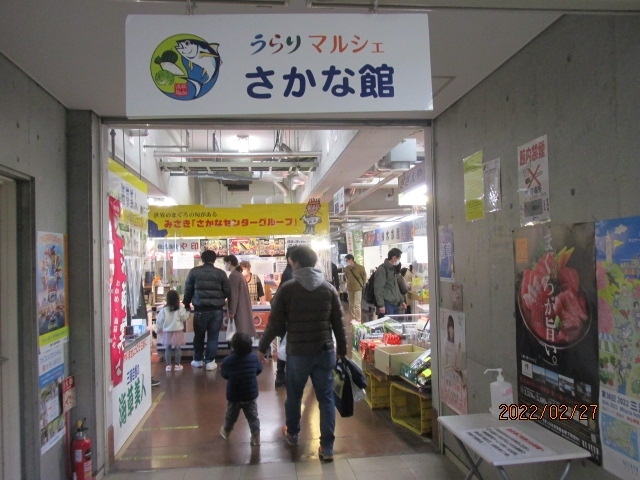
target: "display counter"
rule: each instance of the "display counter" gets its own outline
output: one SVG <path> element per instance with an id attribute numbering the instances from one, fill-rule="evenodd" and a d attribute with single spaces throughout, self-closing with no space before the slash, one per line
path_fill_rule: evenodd
<path id="1" fill-rule="evenodd" d="M 256 336 L 252 345 L 257 348 L 259 340 L 263 333 L 268 322 L 271 306 L 268 304 L 256 304 L 252 305 L 253 316 L 253 320 L 256 331 Z M 228 322 L 227 310 L 223 310 L 223 324 L 220 330 L 218 338 L 218 355 L 227 354 L 230 350 L 229 343 L 226 339 L 226 335 Z M 194 336 L 193 325 L 193 311 L 186 325 L 185 340 L 186 344 L 182 349 L 182 356 L 193 356 L 193 340 Z M 165 348 L 162 342 L 162 335 L 158 335 L 157 342 L 157 352 L 164 352 Z"/>

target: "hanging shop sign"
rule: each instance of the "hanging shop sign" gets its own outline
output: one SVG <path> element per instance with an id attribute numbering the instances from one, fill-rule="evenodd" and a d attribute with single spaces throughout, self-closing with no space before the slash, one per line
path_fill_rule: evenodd
<path id="1" fill-rule="evenodd" d="M 237 115 L 423 111 L 433 109 L 430 60 L 428 14 L 412 13 L 381 15 L 362 14 L 264 15 L 128 15 L 126 23 L 126 108 L 128 117 L 163 117 Z"/>
<path id="2" fill-rule="evenodd" d="M 369 231 L 363 233 L 363 246 L 366 247 L 392 244 L 409 242 L 413 240 L 412 233 L 412 222 L 404 222 L 393 226 L 381 228 Z"/>
<path id="3" fill-rule="evenodd" d="M 420 163 L 415 166 L 401 175 L 398 179 L 398 205 L 418 205 L 425 206 L 427 202 L 426 172 L 424 163 Z"/>
<path id="4" fill-rule="evenodd" d="M 200 205 L 189 205 L 165 207 L 149 207 L 149 237 L 245 237 L 280 235 L 327 235 L 329 231 L 328 205 L 315 198 L 304 204 L 280 204 L 276 206 L 264 204 L 244 205 L 239 208 L 211 208 Z"/>

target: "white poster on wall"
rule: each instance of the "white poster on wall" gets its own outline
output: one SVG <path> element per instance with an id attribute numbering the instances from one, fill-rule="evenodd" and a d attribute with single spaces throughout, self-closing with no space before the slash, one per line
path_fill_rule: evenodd
<path id="1" fill-rule="evenodd" d="M 195 254 L 192 252 L 173 252 L 172 256 L 173 266 L 173 270 L 188 270 L 194 267 L 195 258 Z"/>
<path id="2" fill-rule="evenodd" d="M 520 205 L 520 214 L 521 226 L 532 225 L 550 221 L 548 150 L 547 136 L 545 135 L 517 148 L 518 150 L 518 190 Z"/>
<path id="3" fill-rule="evenodd" d="M 440 388 L 441 400 L 458 414 L 467 414 L 468 403 L 467 384 L 467 363 L 465 333 L 465 313 L 441 308 L 439 323 L 440 341 L 443 346 L 443 353 L 440 357 L 440 369 L 441 373 Z"/>
<path id="4" fill-rule="evenodd" d="M 483 164 L 484 184 L 484 194 L 485 212 L 493 212 L 501 210 L 501 202 L 502 198 L 500 176 L 500 157 L 492 160 L 488 161 Z"/>

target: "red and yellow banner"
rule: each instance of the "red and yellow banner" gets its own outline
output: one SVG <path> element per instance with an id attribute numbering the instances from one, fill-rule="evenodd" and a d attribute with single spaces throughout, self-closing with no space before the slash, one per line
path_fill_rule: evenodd
<path id="1" fill-rule="evenodd" d="M 127 278 L 124 266 L 124 242 L 118 231 L 119 219 L 122 211 L 120 201 L 109 195 L 109 216 L 113 249 L 113 275 L 111 281 L 110 301 L 111 305 L 110 350 L 111 378 L 113 386 L 119 385 L 123 378 L 124 348 L 124 326 L 127 318 L 126 309 L 126 286 Z"/>
<path id="2" fill-rule="evenodd" d="M 189 205 L 165 207 L 149 207 L 149 237 L 229 237 L 283 235 L 327 235 L 329 231 L 329 217 L 327 204 L 321 203 L 316 199 L 311 199 L 307 204 L 272 204 L 246 205 L 236 208 L 212 208 L 200 205 Z"/>

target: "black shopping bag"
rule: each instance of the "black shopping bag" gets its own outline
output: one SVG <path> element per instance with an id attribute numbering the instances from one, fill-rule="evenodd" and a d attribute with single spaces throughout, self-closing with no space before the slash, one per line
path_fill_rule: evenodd
<path id="1" fill-rule="evenodd" d="M 333 371 L 334 381 L 334 399 L 336 407 L 341 417 L 348 417 L 353 416 L 354 410 L 354 401 L 351 376 L 349 368 L 339 359 Z"/>
<path id="2" fill-rule="evenodd" d="M 345 365 L 347 366 L 351 375 L 353 383 L 359 388 L 363 389 L 367 389 L 367 378 L 364 374 L 362 370 L 354 361 L 350 359 L 345 357 L 344 360 Z"/>

